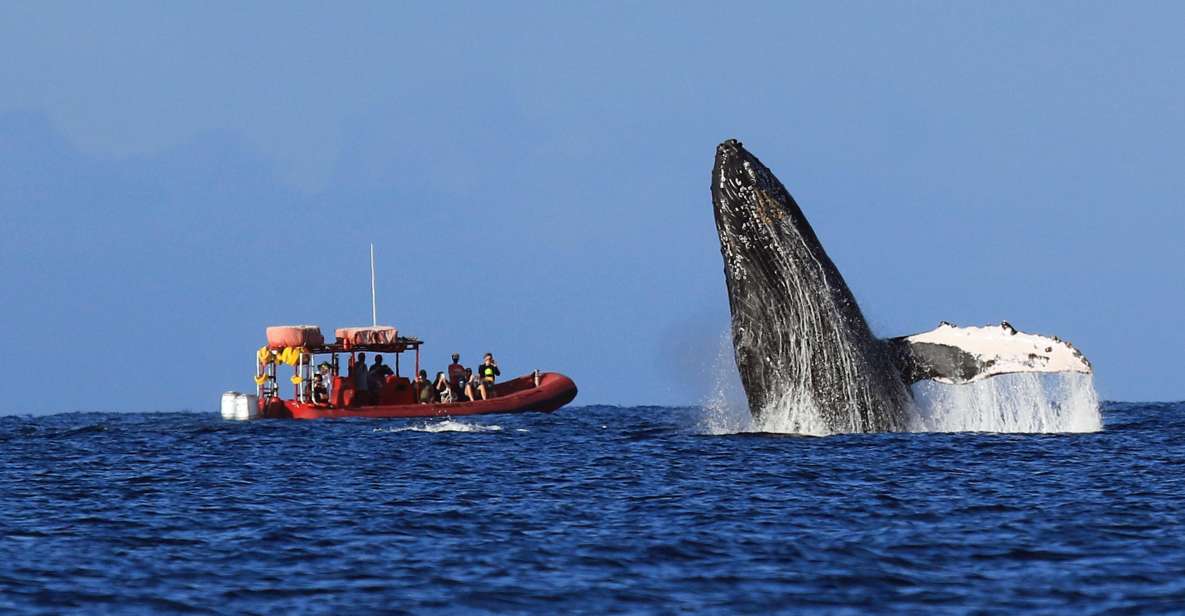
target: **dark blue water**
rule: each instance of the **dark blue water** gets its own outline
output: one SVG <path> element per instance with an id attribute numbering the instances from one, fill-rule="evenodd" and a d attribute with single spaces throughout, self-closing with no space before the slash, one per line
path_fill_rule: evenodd
<path id="1" fill-rule="evenodd" d="M 1185 611 L 1185 404 L 1107 404 L 1102 433 L 1069 435 L 895 434 L 817 438 L 755 435 L 697 435 L 695 409 L 584 407 L 547 415 L 493 417 L 438 426 L 434 421 L 223 422 L 214 414 L 69 414 L 38 418 L 0 417 L 0 611 L 261 613 L 391 611 L 430 612 L 764 612 L 777 611 L 940 613 L 1042 611 L 1068 613 Z"/>

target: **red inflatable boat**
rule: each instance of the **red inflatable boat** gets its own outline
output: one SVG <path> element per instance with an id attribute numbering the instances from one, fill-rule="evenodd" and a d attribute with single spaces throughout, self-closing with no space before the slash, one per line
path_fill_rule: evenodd
<path id="1" fill-rule="evenodd" d="M 531 412 L 552 412 L 571 402 L 578 392 L 575 384 L 569 377 L 556 373 L 540 373 L 538 386 L 533 375 L 524 376 L 494 385 L 494 396 L 485 400 L 445 403 L 418 404 L 410 401 L 413 395 L 411 383 L 401 384 L 407 389 L 406 402 L 383 403 L 346 406 L 321 405 L 274 398 L 260 405 L 263 418 L 284 418 L 307 419 L 353 417 L 386 418 L 436 417 Z M 394 388 L 397 397 L 400 385 Z"/>
<path id="2" fill-rule="evenodd" d="M 552 412 L 571 402 L 577 396 L 577 387 L 569 377 L 553 372 L 537 372 L 494 384 L 486 399 L 443 403 L 436 397 L 429 403 L 419 403 L 421 388 L 432 387 L 432 383 L 418 384 L 401 374 L 401 354 L 414 350 L 415 369 L 412 376 L 419 373 L 421 339 L 400 336 L 394 327 L 379 326 L 338 329 L 333 343 L 327 344 L 317 326 L 268 327 L 268 344 L 258 350 L 256 361 L 256 396 L 229 392 L 223 396 L 223 416 L 228 419 L 280 418 L 307 419 L 353 417 L 386 418 L 436 417 L 531 412 Z M 385 377 L 375 389 L 356 390 L 355 380 L 348 373 L 354 369 L 356 353 L 394 357 L 393 373 Z M 292 398 L 281 397 L 278 373 L 282 365 L 292 366 L 293 375 L 288 379 L 294 388 Z M 342 373 L 342 359 L 346 359 L 347 375 Z M 326 356 L 318 363 L 317 356 Z"/>

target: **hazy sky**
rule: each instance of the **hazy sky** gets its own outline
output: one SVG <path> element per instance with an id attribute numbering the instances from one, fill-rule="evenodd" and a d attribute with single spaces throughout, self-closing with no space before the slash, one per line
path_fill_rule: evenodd
<path id="1" fill-rule="evenodd" d="M 880 335 L 926 331 L 943 319 L 964 325 L 999 322 L 1072 340 L 1095 364 L 1099 391 L 1107 399 L 1181 399 L 1185 288 L 1185 50 L 1182 3 L 513 3 L 179 4 L 0 3 L 0 310 L 9 356 L 1 413 L 89 410 L 215 409 L 221 391 L 251 389 L 252 358 L 267 324 L 311 322 L 326 328 L 369 323 L 368 241 L 378 246 L 380 319 L 427 340 L 427 368 L 442 369 L 455 349 L 470 363 L 490 349 L 508 373 L 550 368 L 570 374 L 582 388 L 578 403 L 700 403 L 710 388 L 728 312 L 708 189 L 715 144 L 735 136 L 774 170 L 796 197 Z"/>

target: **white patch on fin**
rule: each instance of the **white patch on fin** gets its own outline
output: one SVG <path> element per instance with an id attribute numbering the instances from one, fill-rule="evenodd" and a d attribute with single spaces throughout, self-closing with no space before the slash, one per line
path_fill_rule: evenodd
<path id="1" fill-rule="evenodd" d="M 904 338 L 907 342 L 951 346 L 971 355 L 980 363 L 980 368 L 971 378 L 961 379 L 943 376 L 933 377 L 935 381 L 951 384 L 974 382 L 1002 374 L 1035 372 L 1044 373 L 1069 372 L 1092 373 L 1091 363 L 1069 343 L 1058 338 L 1021 332 L 1005 321 L 997 326 L 971 327 L 958 327 L 943 321 L 936 329 Z"/>

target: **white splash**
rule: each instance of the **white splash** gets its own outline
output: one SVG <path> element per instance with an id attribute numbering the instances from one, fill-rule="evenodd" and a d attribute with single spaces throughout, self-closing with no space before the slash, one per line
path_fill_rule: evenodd
<path id="1" fill-rule="evenodd" d="M 502 427 L 498 425 L 489 425 L 463 422 L 451 419 L 446 419 L 441 421 L 428 422 L 392 428 L 375 428 L 374 432 L 389 432 L 393 433 L 410 431 L 435 433 L 444 432 L 492 432 L 501 431 Z"/>
<path id="2" fill-rule="evenodd" d="M 749 411 L 736 366 L 730 333 L 725 332 L 721 337 L 717 355 L 712 367 L 713 381 L 712 388 L 702 407 L 703 411 L 699 423 L 699 431 L 705 434 L 718 435 L 757 431 L 752 416 Z"/>
<path id="3" fill-rule="evenodd" d="M 968 384 L 948 385 L 924 381 L 914 385 L 915 405 L 910 424 L 910 431 L 946 432 L 1054 433 L 1091 432 L 1103 429 L 1098 399 L 1091 374 L 1069 372 L 1050 374 L 1020 373 L 1003 375 Z"/>
<path id="4" fill-rule="evenodd" d="M 761 420 L 755 423 L 758 432 L 823 436 L 833 433 L 823 418 L 823 414 L 814 398 L 801 390 L 796 393 L 789 393 L 769 404 L 761 415 Z"/>
<path id="5" fill-rule="evenodd" d="M 924 381 L 913 386 L 915 403 L 909 410 L 909 431 L 921 432 L 1073 433 L 1097 431 L 1103 429 L 1098 398 L 1091 374 L 1068 372 L 1048 374 L 1027 373 L 1007 374 L 972 383 L 953 385 Z M 789 397 L 771 403 L 758 422 L 753 419 L 741 387 L 729 338 L 725 334 L 714 367 L 714 386 L 705 403 L 698 427 L 701 433 L 713 435 L 759 432 L 824 436 L 831 433 L 815 400 Z"/>
<path id="6" fill-rule="evenodd" d="M 712 367 L 713 386 L 702 407 L 703 411 L 698 426 L 701 434 L 720 435 L 743 433 L 772 433 L 816 435 L 820 436 L 830 434 L 819 410 L 813 399 L 801 397 L 781 399 L 771 404 L 759 421 L 754 419 L 750 412 L 736 366 L 731 335 L 727 330 L 721 336 L 718 351 Z"/>

